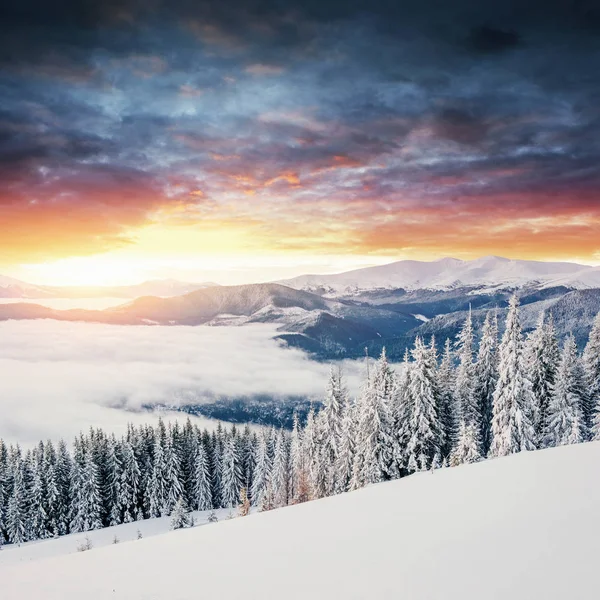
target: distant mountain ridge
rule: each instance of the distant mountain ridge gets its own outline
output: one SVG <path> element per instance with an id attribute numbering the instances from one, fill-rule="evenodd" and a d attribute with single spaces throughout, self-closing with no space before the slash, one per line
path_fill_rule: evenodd
<path id="1" fill-rule="evenodd" d="M 489 287 L 493 289 L 519 288 L 526 286 L 553 287 L 561 285 L 575 289 L 582 289 L 600 287 L 600 268 L 567 262 L 550 262 L 508 259 L 495 256 L 488 256 L 474 260 L 466 261 L 453 258 L 445 258 L 431 262 L 410 260 L 403 260 L 379 266 L 369 267 L 331 275 L 304 275 L 279 282 L 294 288 L 334 296 L 355 294 L 363 291 L 380 289 L 429 290 L 448 290 L 467 287 Z"/>
<path id="2" fill-rule="evenodd" d="M 500 321 L 510 296 L 516 289 L 521 299 L 523 324 L 526 331 L 532 327 L 543 309 L 553 315 L 560 335 L 573 332 L 580 347 L 585 341 L 594 316 L 600 309 L 600 268 L 567 263 L 544 263 L 533 261 L 514 261 L 497 257 L 487 257 L 473 261 L 446 259 L 429 263 L 406 261 L 334 275 L 304 276 L 290 281 L 291 285 L 275 283 L 204 287 L 179 295 L 145 295 L 106 310 L 58 310 L 26 302 L 0 305 L 0 319 L 52 319 L 126 325 L 175 325 L 242 326 L 255 323 L 270 323 L 276 326 L 276 337 L 287 345 L 300 348 L 320 359 L 363 356 L 366 347 L 373 356 L 386 346 L 390 358 L 399 360 L 418 334 L 428 339 L 433 335 L 439 343 L 455 336 L 470 306 L 477 326 L 489 309 L 499 310 Z M 176 292 L 178 282 L 151 282 L 151 289 Z M 135 291 L 149 289 L 142 284 Z"/>
<path id="3" fill-rule="evenodd" d="M 42 299 L 47 298 L 95 298 L 104 297 L 132 299 L 142 296 L 150 295 L 164 297 L 178 296 L 208 287 L 216 287 L 219 285 L 211 282 L 197 283 L 182 282 L 172 279 L 146 281 L 139 284 L 124 286 L 43 286 L 30 284 L 10 277 L 0 276 L 0 298 Z"/>

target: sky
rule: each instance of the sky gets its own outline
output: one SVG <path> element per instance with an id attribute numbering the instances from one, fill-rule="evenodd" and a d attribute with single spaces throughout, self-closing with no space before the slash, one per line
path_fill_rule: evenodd
<path id="1" fill-rule="evenodd" d="M 334 272 L 401 259 L 472 258 L 489 254 L 534 259 L 600 263 L 600 7 L 593 1 L 378 0 L 17 0 L 0 5 L 0 273 L 41 284 L 122 284 L 163 277 L 233 283 L 278 279 L 308 272 Z"/>

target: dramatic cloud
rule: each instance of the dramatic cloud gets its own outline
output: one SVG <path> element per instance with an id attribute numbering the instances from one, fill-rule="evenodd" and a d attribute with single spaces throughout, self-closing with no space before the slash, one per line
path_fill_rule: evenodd
<path id="1" fill-rule="evenodd" d="M 502 253 L 527 234 L 519 250 L 529 256 L 592 258 L 597 251 L 600 214 L 600 74 L 600 13 L 595 2 L 479 2 L 475 0 L 406 2 L 321 0 L 169 2 L 67 0 L 59 3 L 25 0 L 0 8 L 0 228 L 0 259 L 4 264 L 39 261 L 137 246 L 145 226 L 196 227 L 197 241 L 208 231 L 245 232 L 235 250 L 310 251 L 343 254 L 469 254 L 480 250 L 460 243 L 492 228 L 484 252 Z M 190 256 L 206 251 L 196 243 L 185 247 Z M 571 222 L 560 223 L 566 213 L 579 224 L 574 237 Z"/>
<path id="2" fill-rule="evenodd" d="M 311 361 L 300 351 L 282 348 L 273 338 L 275 330 L 272 326 L 226 327 L 125 327 L 49 321 L 11 321 L 0 323 L 0 379 L 2 386 L 0 397 L 0 437 L 26 444 L 45 438 L 70 437 L 92 426 L 101 426 L 109 430 L 122 431 L 129 421 L 146 422 L 155 420 L 158 416 L 139 411 L 145 405 L 199 403 L 220 396 L 234 397 L 268 394 L 284 396 L 299 395 L 322 398 L 330 365 Z M 345 362 L 350 389 L 357 391 L 363 367 L 361 363 Z"/>

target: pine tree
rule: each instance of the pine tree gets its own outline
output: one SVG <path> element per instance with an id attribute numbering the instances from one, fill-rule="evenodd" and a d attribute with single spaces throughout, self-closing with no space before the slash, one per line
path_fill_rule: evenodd
<path id="1" fill-rule="evenodd" d="M 193 505 L 197 510 L 209 510 L 213 508 L 210 483 L 210 475 L 207 456 L 204 448 L 204 444 L 201 442 L 197 444 L 194 470 Z"/>
<path id="2" fill-rule="evenodd" d="M 20 544 L 27 541 L 27 521 L 28 517 L 27 494 L 24 478 L 24 466 L 20 455 L 17 455 L 15 462 L 13 464 L 13 477 L 12 492 L 9 499 L 7 511 L 6 526 L 9 542 L 16 544 Z"/>
<path id="3" fill-rule="evenodd" d="M 341 436 L 339 450 L 335 465 L 333 471 L 335 475 L 334 480 L 334 493 L 341 493 L 347 491 L 349 488 L 352 476 L 352 471 L 355 449 L 355 438 L 354 407 L 347 396 L 342 408 L 342 419 Z"/>
<path id="4" fill-rule="evenodd" d="M 42 450 L 37 452 L 31 466 L 32 476 L 31 487 L 28 500 L 29 510 L 28 527 L 29 531 L 28 535 L 29 539 L 46 539 L 52 536 L 47 529 L 48 514 L 46 504 L 45 474 L 43 470 L 43 445 Z"/>
<path id="5" fill-rule="evenodd" d="M 393 451 L 396 471 L 399 476 L 407 474 L 408 470 L 407 448 L 411 433 L 410 425 L 412 410 L 411 398 L 409 392 L 413 365 L 409 360 L 408 348 L 405 352 L 399 375 L 396 379 L 393 407 L 394 407 L 394 436 L 393 441 L 394 447 Z"/>
<path id="6" fill-rule="evenodd" d="M 483 325 L 481 338 L 474 370 L 474 394 L 475 404 L 480 414 L 481 424 L 481 452 L 483 456 L 488 454 L 492 439 L 493 394 L 496 388 L 498 377 L 498 331 L 497 316 L 495 312 L 488 311 Z"/>
<path id="7" fill-rule="evenodd" d="M 584 372 L 588 391 L 588 401 L 591 408 L 590 423 L 594 440 L 600 440 L 600 311 L 594 321 L 589 336 L 588 341 L 584 350 L 582 359 Z"/>
<path id="8" fill-rule="evenodd" d="M 168 506 L 168 485 L 166 477 L 166 468 L 163 447 L 159 435 L 155 436 L 154 451 L 154 458 L 153 462 L 152 473 L 148 483 L 148 489 L 147 493 L 149 500 L 149 513 L 151 517 L 158 517 L 167 515 L 169 513 Z"/>
<path id="9" fill-rule="evenodd" d="M 459 362 L 456 372 L 454 396 L 459 414 L 460 437 L 464 437 L 464 432 L 470 431 L 471 435 L 471 442 L 477 445 L 479 455 L 483 446 L 482 408 L 479 403 L 476 393 L 476 368 L 473 359 L 473 340 L 472 313 L 470 309 L 468 315 L 458 336 L 456 345 Z"/>
<path id="10" fill-rule="evenodd" d="M 528 337 L 525 346 L 525 354 L 526 372 L 532 388 L 533 400 L 532 422 L 536 435 L 536 443 L 538 447 L 543 447 L 547 414 L 559 360 L 558 344 L 555 333 L 553 321 L 542 312 L 539 318 L 536 328 Z"/>
<path id="11" fill-rule="evenodd" d="M 107 502 L 108 526 L 114 526 L 119 524 L 123 521 L 122 516 L 121 496 L 122 474 L 122 467 L 121 460 L 118 454 L 117 442 L 113 434 L 108 440 L 107 446 L 106 461 L 105 497 Z"/>
<path id="12" fill-rule="evenodd" d="M 555 382 L 547 411 L 547 419 L 545 431 L 545 446 L 554 447 L 562 445 L 580 443 L 586 439 L 586 430 L 585 421 L 582 409 L 582 390 L 577 371 L 578 354 L 575 340 L 571 334 L 564 342 Z"/>
<path id="13" fill-rule="evenodd" d="M 241 466 L 241 460 L 236 442 L 235 434 L 233 432 L 227 436 L 224 446 L 221 467 L 222 495 L 223 508 L 230 508 L 237 506 L 240 490 L 243 484 L 243 476 Z"/>
<path id="14" fill-rule="evenodd" d="M 496 457 L 535 449 L 535 433 L 531 420 L 533 398 L 530 385 L 524 373 L 523 356 L 523 347 L 518 309 L 519 303 L 517 296 L 513 295 L 510 300 L 505 331 L 499 349 L 499 375 L 494 396 L 492 427 L 493 438 L 490 450 L 490 455 Z"/>
<path id="15" fill-rule="evenodd" d="M 61 439 L 58 445 L 55 474 L 58 497 L 55 511 L 58 530 L 58 535 L 63 535 L 69 532 L 70 526 L 71 486 L 71 482 L 73 475 L 73 467 L 72 460 L 67 448 L 65 441 Z"/>
<path id="16" fill-rule="evenodd" d="M 253 506 L 261 506 L 264 498 L 267 492 L 271 476 L 271 461 L 267 449 L 267 442 L 265 433 L 261 432 L 258 436 L 255 454 L 256 458 L 256 463 L 254 472 L 254 476 L 251 493 Z"/>
<path id="17" fill-rule="evenodd" d="M 294 411 L 292 432 L 290 438 L 290 494 L 291 500 L 295 503 L 299 501 L 302 480 L 306 478 L 304 459 L 302 448 L 302 435 L 298 420 L 298 415 Z"/>
<path id="18" fill-rule="evenodd" d="M 456 440 L 458 427 L 458 417 L 454 395 L 455 385 L 455 373 L 453 363 L 453 356 L 450 339 L 448 337 L 445 343 L 444 350 L 437 374 L 437 385 L 439 393 L 439 413 L 442 445 L 441 450 L 442 457 L 449 457 Z"/>
<path id="19" fill-rule="evenodd" d="M 89 449 L 86 450 L 82 465 L 77 464 L 76 469 L 76 476 L 74 480 L 75 487 L 73 497 L 73 519 L 71 525 L 71 530 L 75 532 L 82 532 L 92 530 L 99 529 L 103 526 L 101 518 L 102 508 L 98 468 Z"/>
<path id="20" fill-rule="evenodd" d="M 375 366 L 371 384 L 374 396 L 375 406 L 378 412 L 379 429 L 378 433 L 377 456 L 382 479 L 390 479 L 398 476 L 398 472 L 394 454 L 395 444 L 395 420 L 396 408 L 394 404 L 395 400 L 395 389 L 396 385 L 395 374 L 389 365 L 384 347 L 378 361 Z"/>
<path id="21" fill-rule="evenodd" d="M 381 467 L 379 446 L 380 442 L 381 421 L 377 395 L 371 378 L 367 375 L 367 380 L 358 401 L 357 408 L 357 432 L 356 449 L 354 457 L 351 490 L 367 485 L 384 481 L 384 474 Z"/>
<path id="22" fill-rule="evenodd" d="M 322 463 L 323 473 L 323 495 L 329 495 L 333 493 L 334 481 L 333 466 L 337 460 L 341 438 L 342 416 L 342 409 L 347 393 L 344 386 L 341 368 L 332 367 L 327 387 L 323 408 L 318 415 L 318 428 L 320 440 L 320 455 L 319 459 Z"/>
<path id="23" fill-rule="evenodd" d="M 285 436 L 281 429 L 278 434 L 274 453 L 272 475 L 271 479 L 273 498 L 273 502 L 276 507 L 286 506 L 288 503 L 288 478 L 289 470 L 287 446 Z"/>
<path id="24" fill-rule="evenodd" d="M 131 442 L 126 439 L 122 445 L 122 463 L 120 475 L 120 485 L 118 491 L 118 496 L 119 504 L 122 516 L 122 522 L 127 523 L 133 522 L 136 518 L 138 513 L 139 507 L 138 501 L 140 496 L 141 474 L 138 462 Z M 116 467 L 118 473 L 118 465 Z"/>
<path id="25" fill-rule="evenodd" d="M 432 368 L 430 359 L 429 350 L 424 344 L 421 338 L 417 336 L 413 352 L 414 364 L 411 370 L 410 382 L 408 392 L 411 409 L 409 425 L 410 435 L 407 445 L 407 467 L 410 472 L 430 469 L 435 456 L 441 454 L 441 430 L 438 410 L 439 402 L 438 392 L 436 384 L 436 375 Z"/>
<path id="26" fill-rule="evenodd" d="M 304 462 L 307 474 L 308 494 L 310 499 L 318 497 L 316 488 L 319 477 L 319 470 L 320 466 L 319 455 L 319 441 L 315 417 L 314 408 L 311 406 L 307 416 L 307 421 L 304 429 L 302 442 L 302 450 L 304 457 Z"/>
<path id="27" fill-rule="evenodd" d="M 460 426 L 458 438 L 450 457 L 450 464 L 453 466 L 478 462 L 482 459 L 479 436 L 473 423 L 467 424 L 463 420 Z"/>
<path id="28" fill-rule="evenodd" d="M 185 493 L 182 480 L 181 465 L 181 460 L 176 447 L 176 438 L 175 431 L 171 430 L 167 433 L 165 448 L 164 458 L 165 462 L 165 472 L 167 511 L 170 513 L 179 499 L 184 497 Z"/>
<path id="29" fill-rule="evenodd" d="M 191 519 L 189 513 L 186 508 L 185 503 L 182 497 L 177 499 L 171 512 L 171 530 L 175 530 L 183 528 L 187 528 L 191 526 Z"/>

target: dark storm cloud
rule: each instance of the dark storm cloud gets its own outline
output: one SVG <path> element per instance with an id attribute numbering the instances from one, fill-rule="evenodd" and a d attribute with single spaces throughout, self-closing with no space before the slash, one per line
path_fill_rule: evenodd
<path id="1" fill-rule="evenodd" d="M 424 0 L 400 2 L 381 0 L 236 0 L 230 1 L 164 0 L 65 0 L 50 3 L 39 0 L 13 0 L 0 6 L 0 203 L 51 210 L 68 203 L 68 215 L 110 215 L 100 235 L 119 236 L 125 226 L 141 223 L 159 205 L 173 203 L 221 207 L 261 197 L 278 216 L 284 207 L 328 202 L 352 205 L 367 220 L 366 202 L 375 203 L 387 215 L 418 203 L 455 206 L 471 197 L 495 197 L 570 191 L 584 209 L 599 212 L 600 110 L 600 13 L 593 2 L 497 2 Z M 3 226 L 22 214 L 14 209 L 9 217 L 0 215 Z"/>

